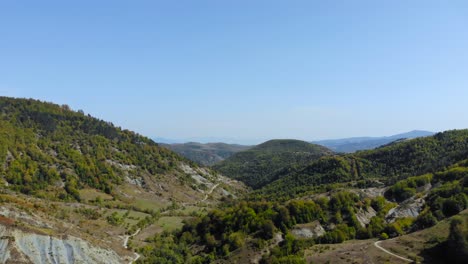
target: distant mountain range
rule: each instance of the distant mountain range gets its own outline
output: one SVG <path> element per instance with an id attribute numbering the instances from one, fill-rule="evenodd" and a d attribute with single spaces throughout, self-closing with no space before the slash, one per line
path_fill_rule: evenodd
<path id="1" fill-rule="evenodd" d="M 205 144 L 212 143 L 223 143 L 237 145 L 249 145 L 253 146 L 265 141 L 266 140 L 251 138 L 242 138 L 220 137 L 200 137 L 178 138 L 155 137 L 154 137 L 153 136 L 153 141 L 158 143 L 167 144 L 181 144 L 193 142 Z"/>
<path id="2" fill-rule="evenodd" d="M 434 135 L 434 132 L 418 130 L 414 130 L 409 132 L 383 137 L 358 137 L 348 138 L 329 140 L 313 141 L 312 143 L 318 144 L 327 147 L 336 152 L 349 153 L 355 152 L 359 150 L 367 150 L 376 148 L 381 146 L 386 145 L 392 142 L 403 139 L 409 139 Z"/>
<path id="3" fill-rule="evenodd" d="M 230 157 L 234 154 L 241 151 L 245 151 L 254 147 L 255 145 L 246 145 L 223 143 L 209 143 L 192 142 L 182 143 L 178 140 L 162 138 L 154 138 L 154 141 L 191 160 L 205 166 L 211 166 L 220 162 Z M 373 149 L 397 141 L 404 139 L 410 139 L 420 137 L 430 136 L 434 134 L 433 132 L 417 130 L 412 131 L 391 136 L 381 137 L 358 137 L 339 139 L 315 141 L 311 142 L 312 143 L 324 146 L 335 152 L 350 153 L 360 150 L 364 150 Z M 230 140 L 226 142 L 232 142 L 232 138 Z M 261 146 L 262 144 L 261 144 L 255 146 Z"/>
<path id="4" fill-rule="evenodd" d="M 187 142 L 189 143 L 177 144 L 160 144 L 185 157 L 200 164 L 207 166 L 213 165 L 231 156 L 237 152 L 246 150 L 252 147 L 248 146 L 234 144 L 218 143 L 206 143 L 206 144 L 195 142 Z"/>

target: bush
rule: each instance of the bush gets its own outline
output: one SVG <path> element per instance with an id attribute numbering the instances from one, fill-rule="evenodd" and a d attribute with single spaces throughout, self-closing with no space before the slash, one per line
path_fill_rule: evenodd
<path id="1" fill-rule="evenodd" d="M 388 237 L 387 233 L 384 232 L 380 234 L 379 239 L 381 240 L 385 240 L 389 238 L 389 235 Z"/>

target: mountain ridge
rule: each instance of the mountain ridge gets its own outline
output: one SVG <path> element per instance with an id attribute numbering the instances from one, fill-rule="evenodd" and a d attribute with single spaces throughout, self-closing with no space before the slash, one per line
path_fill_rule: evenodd
<path id="1" fill-rule="evenodd" d="M 397 134 L 389 136 L 377 137 L 356 137 L 337 139 L 329 139 L 325 140 L 313 141 L 311 142 L 313 143 L 325 146 L 337 152 L 350 153 L 362 150 L 374 149 L 380 146 L 388 144 L 396 140 L 409 139 L 434 135 L 436 133 L 422 130 L 413 130 L 411 131 Z"/>
<path id="2" fill-rule="evenodd" d="M 332 151 L 322 146 L 299 140 L 291 139 L 277 139 L 270 140 L 244 151 L 238 152 L 225 160 L 213 166 L 214 169 L 229 177 L 239 180 L 254 188 L 258 188 L 275 179 L 276 171 L 285 167 L 294 166 L 310 162 L 322 156 L 332 154 Z"/>
<path id="3" fill-rule="evenodd" d="M 222 161 L 231 156 L 235 153 L 241 151 L 249 149 L 252 146 L 248 146 L 236 144 L 231 144 L 219 142 L 215 143 L 209 143 L 187 142 L 188 143 L 164 144 L 160 144 L 165 147 L 166 147 L 190 160 L 196 162 L 201 165 L 210 166 Z"/>
<path id="4" fill-rule="evenodd" d="M 284 191 L 286 197 L 288 192 L 296 194 L 305 192 L 315 186 L 320 185 L 350 181 L 365 180 L 371 178 L 392 180 L 419 175 L 440 169 L 468 157 L 468 129 L 462 130 L 452 130 L 438 133 L 433 136 L 418 138 L 402 141 L 372 150 L 364 150 L 354 153 L 325 156 L 305 166 L 286 171 L 276 180 L 258 191 L 264 193 L 269 193 L 276 197 L 279 189 Z"/>

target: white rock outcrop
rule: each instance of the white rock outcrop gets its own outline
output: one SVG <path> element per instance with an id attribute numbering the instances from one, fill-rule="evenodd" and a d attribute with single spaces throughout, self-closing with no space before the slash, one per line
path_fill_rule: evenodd
<path id="1" fill-rule="evenodd" d="M 61 239 L 55 237 L 24 232 L 16 228 L 0 225 L 0 263 L 27 263 L 52 264 L 105 263 L 124 263 L 124 259 L 113 251 L 92 246 L 87 242 L 79 238 L 69 236 L 65 239 Z"/>
<path id="2" fill-rule="evenodd" d="M 421 211 L 426 201 L 422 198 L 415 199 L 417 198 L 413 197 L 406 200 L 397 206 L 397 207 L 390 209 L 385 218 L 388 223 L 390 223 L 394 222 L 396 218 L 411 217 L 417 217 Z"/>
<path id="3" fill-rule="evenodd" d="M 326 232 L 324 228 L 322 226 L 319 221 L 314 221 L 314 222 L 307 224 L 296 225 L 291 231 L 291 232 L 295 237 L 300 238 L 312 238 L 321 236 L 325 234 Z"/>
<path id="4" fill-rule="evenodd" d="M 375 216 L 376 216 L 377 212 L 371 207 L 369 206 L 368 208 L 364 209 L 361 208 L 356 214 L 356 217 L 362 227 L 364 227 L 368 224 L 370 223 L 370 219 Z"/>

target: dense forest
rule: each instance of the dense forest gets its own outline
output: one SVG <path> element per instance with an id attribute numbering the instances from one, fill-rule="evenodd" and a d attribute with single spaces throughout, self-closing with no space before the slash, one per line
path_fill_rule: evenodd
<path id="1" fill-rule="evenodd" d="M 245 151 L 239 152 L 227 159 L 213 166 L 213 168 L 225 175 L 241 181 L 255 189 L 262 187 L 282 176 L 281 170 L 288 168 L 300 167 L 323 156 L 332 154 L 332 151 L 324 147 L 298 140 L 271 140 Z"/>
<path id="2" fill-rule="evenodd" d="M 0 172 L 7 184 L 14 189 L 26 194 L 32 194 L 53 199 L 63 199 L 81 200 L 77 190 L 86 186 L 98 189 L 110 194 L 116 184 L 120 184 L 124 179 L 123 166 L 130 166 L 136 176 L 146 174 L 155 176 L 177 170 L 177 162 L 181 160 L 189 162 L 165 148 L 160 147 L 151 140 L 133 132 L 116 127 L 111 123 L 100 120 L 84 114 L 83 111 L 73 111 L 66 105 L 61 106 L 30 99 L 16 99 L 0 97 L 0 160 L 4 162 L 0 168 Z"/>

